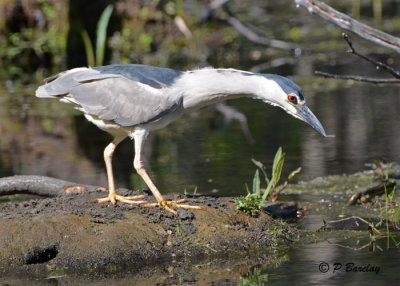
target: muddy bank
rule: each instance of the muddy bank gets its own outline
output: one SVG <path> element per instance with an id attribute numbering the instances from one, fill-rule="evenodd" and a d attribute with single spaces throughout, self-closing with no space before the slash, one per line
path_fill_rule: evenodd
<path id="1" fill-rule="evenodd" d="M 187 197 L 190 204 L 205 206 L 203 211 L 181 211 L 175 216 L 158 207 L 152 208 L 122 204 L 97 204 L 95 199 L 106 196 L 106 192 L 97 190 L 79 194 L 64 194 L 58 197 L 25 201 L 20 203 L 8 203 L 0 206 L 0 269 L 4 274 L 12 270 L 35 271 L 39 269 L 43 271 L 84 271 L 100 269 L 113 269 L 127 265 L 131 269 L 138 270 L 165 262 L 192 259 L 199 261 L 205 258 L 239 258 L 250 251 L 265 250 L 276 250 L 298 239 L 298 232 L 291 227 L 262 213 L 258 218 L 252 218 L 237 211 L 232 198 L 196 197 Z M 142 193 L 119 190 L 120 194 L 140 194 Z M 184 198 L 180 195 L 169 195 L 169 199 Z M 147 200 L 152 201 L 153 197 L 149 196 Z"/>

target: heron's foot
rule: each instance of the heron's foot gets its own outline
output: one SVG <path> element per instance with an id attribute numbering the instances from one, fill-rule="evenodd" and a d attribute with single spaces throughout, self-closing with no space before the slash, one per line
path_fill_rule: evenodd
<path id="1" fill-rule="evenodd" d="M 144 195 L 128 196 L 122 196 L 115 194 L 109 194 L 109 196 L 105 198 L 98 199 L 98 203 L 112 202 L 110 203 L 115 204 L 116 204 L 117 201 L 124 203 L 133 204 L 137 204 L 146 203 L 146 201 L 140 200 L 138 199 L 141 199 L 145 197 Z"/>
<path id="2" fill-rule="evenodd" d="M 177 208 L 190 209 L 194 209 L 199 210 L 203 209 L 202 207 L 198 206 L 194 206 L 186 204 L 185 205 L 186 200 L 185 199 L 181 199 L 183 200 L 171 201 L 163 200 L 159 202 L 155 203 L 149 203 L 142 205 L 146 207 L 151 207 L 160 206 L 167 210 L 169 212 L 175 215 L 177 215 L 177 211 L 176 211 L 171 207 Z"/>

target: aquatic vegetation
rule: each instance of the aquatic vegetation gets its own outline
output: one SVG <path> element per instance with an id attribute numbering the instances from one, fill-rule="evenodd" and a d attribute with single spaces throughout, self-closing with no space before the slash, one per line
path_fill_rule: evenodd
<path id="1" fill-rule="evenodd" d="M 241 276 L 240 279 L 240 286 L 257 285 L 263 285 L 267 283 L 269 279 L 268 280 L 269 276 L 268 273 L 262 273 L 262 269 L 259 267 L 254 267 L 253 269 L 248 271 L 246 274 Z"/>
<path id="2" fill-rule="evenodd" d="M 328 221 L 323 220 L 323 225 L 317 228 L 317 232 L 324 230 L 329 226 L 336 229 L 339 228 L 344 227 L 347 221 L 353 221 L 358 228 L 360 223 L 365 224 L 369 234 L 369 242 L 361 247 L 357 246 L 352 249 L 356 250 L 360 250 L 368 247 L 371 251 L 375 250 L 377 240 L 386 239 L 386 248 L 390 250 L 391 246 L 390 241 L 392 241 L 394 246 L 399 247 L 399 245 L 396 239 L 398 237 L 397 232 L 400 228 L 399 224 L 400 220 L 400 210 L 399 205 L 395 200 L 395 195 L 397 187 L 396 183 L 390 177 L 390 172 L 391 164 L 384 164 L 381 162 L 375 162 L 375 180 L 377 179 L 382 183 L 378 185 L 363 191 L 366 195 L 356 200 L 352 199 L 356 196 L 354 194 L 350 200 L 351 205 L 356 205 L 356 202 L 360 202 L 363 209 L 371 210 L 372 205 L 377 211 L 378 215 L 375 217 L 364 218 L 357 215 L 352 215 L 340 218 L 341 219 Z M 379 197 L 384 195 L 384 199 Z M 351 212 L 356 212 L 353 208 Z M 349 247 L 342 245 L 338 245 L 344 247 Z M 361 192 L 359 190 L 356 194 Z"/>
<path id="3" fill-rule="evenodd" d="M 113 9 L 113 5 L 108 5 L 103 11 L 97 24 L 96 37 L 96 48 L 95 52 L 88 33 L 84 28 L 81 32 L 81 34 L 84 44 L 86 53 L 87 61 L 89 66 L 101 66 L 103 63 L 105 53 L 106 43 L 106 33 L 107 29 Z"/>
<path id="4" fill-rule="evenodd" d="M 391 224 L 393 230 L 400 229 L 398 225 L 400 221 L 400 209 L 398 204 L 394 200 L 394 195 L 398 186 L 396 185 L 391 189 L 386 188 L 385 184 L 385 201 L 383 206 L 380 206 L 381 216 L 381 220 L 378 225 L 384 222 L 386 227 L 387 247 L 388 249 L 390 246 L 390 239 L 392 239 L 397 246 L 397 242 L 391 234 L 389 224 Z M 384 173 L 384 181 L 389 181 L 389 173 L 390 165 L 388 165 Z M 381 162 L 379 164 L 380 169 L 383 170 Z M 379 165 L 376 163 L 377 167 Z"/>
<path id="5" fill-rule="evenodd" d="M 252 190 L 251 193 L 246 184 L 247 195 L 246 197 L 235 200 L 235 202 L 237 209 L 246 213 L 252 216 L 257 216 L 260 210 L 263 206 L 265 201 L 268 197 L 272 201 L 276 201 L 278 198 L 280 192 L 286 188 L 295 175 L 301 171 L 301 167 L 291 172 L 284 184 L 278 188 L 278 183 L 280 179 L 286 154 L 287 153 L 282 153 L 282 149 L 283 148 L 279 147 L 275 155 L 275 156 L 272 168 L 272 174 L 270 180 L 267 173 L 266 168 L 261 162 L 252 159 L 253 163 L 261 170 L 264 176 L 267 187 L 264 189 L 261 188 L 260 178 L 258 169 L 256 170 L 253 182 Z"/>
<path id="6" fill-rule="evenodd" d="M 246 184 L 246 188 L 248 195 L 245 197 L 240 198 L 234 201 L 237 209 L 252 216 L 258 216 L 259 212 L 261 208 L 260 203 L 264 201 L 261 196 L 260 182 L 259 173 L 257 169 L 253 180 L 253 185 L 252 192 L 250 192 Z"/>

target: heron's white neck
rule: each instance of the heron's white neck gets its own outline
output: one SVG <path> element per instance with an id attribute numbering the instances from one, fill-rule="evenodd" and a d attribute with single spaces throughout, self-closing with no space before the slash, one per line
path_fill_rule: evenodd
<path id="1" fill-rule="evenodd" d="M 263 98 L 268 95 L 269 92 L 265 90 L 265 78 L 251 73 L 230 69 L 216 69 L 206 68 L 203 69 L 187 72 L 175 82 L 171 91 L 181 93 L 183 100 L 183 106 L 185 110 L 196 109 L 203 106 L 208 105 L 213 103 L 245 96 Z"/>

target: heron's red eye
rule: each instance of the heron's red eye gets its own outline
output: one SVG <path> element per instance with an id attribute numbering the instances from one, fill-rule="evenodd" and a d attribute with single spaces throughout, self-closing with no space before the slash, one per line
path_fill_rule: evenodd
<path id="1" fill-rule="evenodd" d="M 288 98 L 289 101 L 295 104 L 297 104 L 297 97 L 292 95 L 289 95 Z"/>

